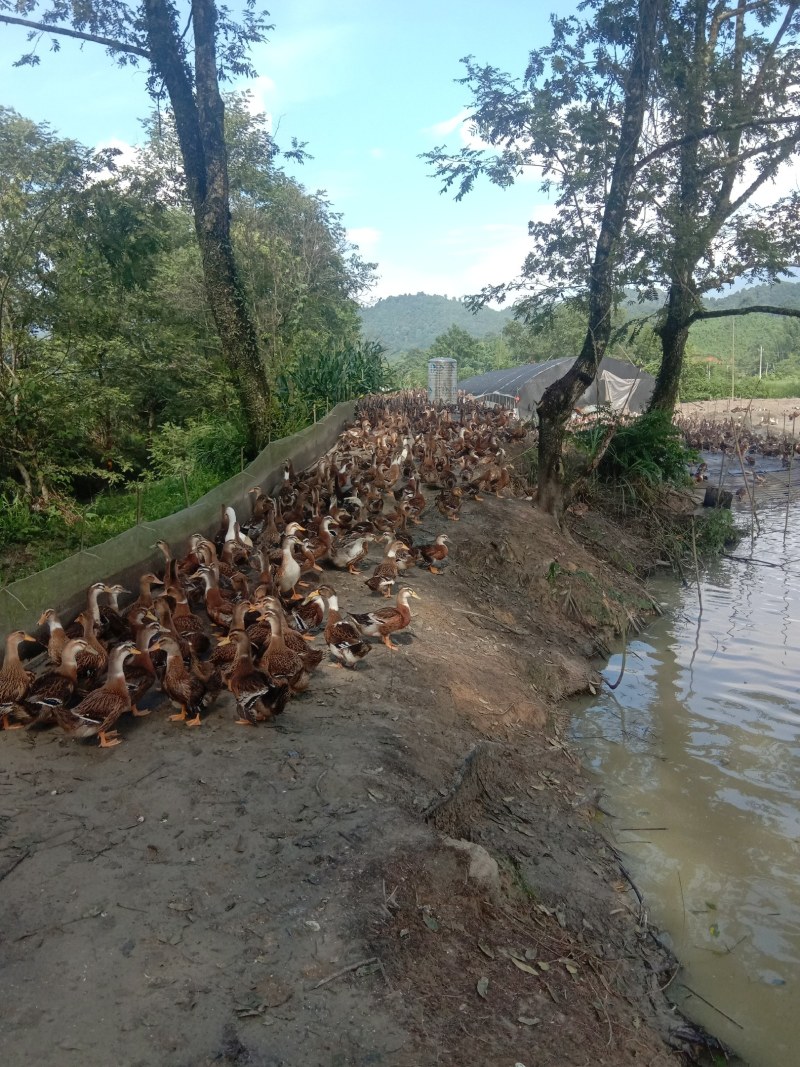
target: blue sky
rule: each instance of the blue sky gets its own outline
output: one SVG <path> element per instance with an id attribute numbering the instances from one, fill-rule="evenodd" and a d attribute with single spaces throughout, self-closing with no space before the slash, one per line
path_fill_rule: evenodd
<path id="1" fill-rule="evenodd" d="M 523 72 L 529 51 L 548 40 L 550 5 L 506 0 L 338 0 L 266 0 L 274 27 L 269 42 L 254 50 L 253 57 L 260 76 L 251 86 L 257 103 L 272 117 L 280 144 L 295 136 L 307 142 L 314 159 L 292 172 L 309 190 L 324 189 L 365 258 L 378 263 L 379 281 L 371 297 L 418 291 L 461 296 L 515 275 L 528 249 L 526 221 L 547 207 L 532 180 L 507 190 L 481 185 L 459 204 L 440 192 L 419 154 L 442 142 L 458 147 L 466 133 L 458 119 L 468 101 L 466 87 L 454 83 L 463 71 L 458 59 L 468 54 L 515 74 Z M 148 112 L 144 69 L 118 69 L 100 47 L 64 40 L 60 53 L 50 54 L 42 41 L 39 68 L 11 68 L 25 44 L 25 31 L 4 26 L 0 28 L 1 102 L 35 121 L 48 121 L 57 133 L 89 144 L 135 144 L 140 136 L 139 119 Z M 574 5 L 561 4 L 557 10 L 562 15 Z"/>

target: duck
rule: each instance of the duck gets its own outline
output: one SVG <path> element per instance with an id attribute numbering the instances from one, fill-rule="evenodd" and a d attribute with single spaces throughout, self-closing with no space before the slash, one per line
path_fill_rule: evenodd
<path id="1" fill-rule="evenodd" d="M 69 638 L 59 617 L 54 609 L 50 608 L 43 611 L 38 621 L 38 626 L 46 626 L 48 630 L 48 639 L 46 645 L 48 661 L 56 667 L 60 664 L 63 650 Z"/>
<path id="2" fill-rule="evenodd" d="M 295 587 L 299 581 L 301 574 L 301 565 L 295 558 L 292 550 L 294 545 L 299 543 L 296 533 L 306 531 L 300 524 L 292 522 L 286 528 L 281 547 L 281 562 L 275 574 L 275 584 L 280 594 L 288 599 L 301 600 L 303 596 L 295 591 Z"/>
<path id="3" fill-rule="evenodd" d="M 352 574 L 359 574 L 358 564 L 367 556 L 370 541 L 375 539 L 374 534 L 358 534 L 335 540 L 331 548 L 328 559 L 336 568 L 348 570 Z"/>
<path id="4" fill-rule="evenodd" d="M 243 546 L 248 549 L 252 549 L 253 543 L 249 536 L 242 534 L 240 528 L 234 508 L 228 505 L 224 510 L 226 528 L 223 540 L 223 544 L 229 542 L 235 542 Z"/>
<path id="5" fill-rule="evenodd" d="M 22 724 L 18 723 L 11 724 L 11 716 L 19 715 L 19 707 L 31 688 L 35 680 L 35 674 L 23 667 L 19 657 L 19 648 L 26 641 L 35 641 L 37 639 L 18 629 L 7 635 L 5 645 L 5 656 L 0 673 L 0 713 L 3 730 L 21 728 Z"/>
<path id="6" fill-rule="evenodd" d="M 271 628 L 271 634 L 268 645 L 256 664 L 259 669 L 266 672 L 272 681 L 280 685 L 287 685 L 291 693 L 296 694 L 302 692 L 308 687 L 310 676 L 302 655 L 287 647 L 284 635 L 283 613 L 270 606 L 265 613 Z"/>
<path id="7" fill-rule="evenodd" d="M 380 637 L 386 647 L 395 652 L 398 647 L 391 640 L 390 635 L 408 626 L 411 619 L 411 613 L 407 603 L 409 598 L 420 599 L 419 594 L 407 586 L 401 586 L 397 592 L 395 606 L 379 609 L 373 612 L 359 614 L 351 613 L 350 617 L 358 629 L 364 636 L 375 637 Z"/>
<path id="8" fill-rule="evenodd" d="M 119 607 L 119 597 L 124 594 L 129 594 L 128 590 L 120 584 L 116 584 L 104 587 L 109 600 L 108 604 L 98 606 L 101 623 L 100 636 L 115 643 L 124 640 L 132 639 L 133 634 L 129 625 Z"/>
<path id="9" fill-rule="evenodd" d="M 263 625 L 269 626 L 269 632 L 264 645 L 268 645 L 272 635 L 272 625 L 270 619 L 270 612 L 279 616 L 282 635 L 285 644 L 289 651 L 296 653 L 302 661 L 304 666 L 310 670 L 317 666 L 322 660 L 322 653 L 318 650 L 310 648 L 303 635 L 291 628 L 286 612 L 278 598 L 268 597 L 261 602 Z"/>
<path id="10" fill-rule="evenodd" d="M 141 621 L 136 630 L 135 643 L 140 655 L 129 664 L 126 680 L 131 702 L 131 714 L 135 717 L 144 717 L 150 714 L 149 710 L 142 711 L 138 708 L 138 704 L 158 680 L 156 669 L 150 654 L 152 640 L 160 631 L 160 625 L 156 618 L 149 613 L 142 613 Z"/>
<path id="11" fill-rule="evenodd" d="M 77 669 L 79 680 L 79 688 L 84 691 L 94 688 L 96 683 L 106 670 L 108 662 L 108 653 L 105 646 L 97 638 L 93 621 L 91 615 L 87 612 L 81 612 L 74 621 L 82 627 L 82 636 L 89 647 L 78 654 L 77 661 Z"/>
<path id="12" fill-rule="evenodd" d="M 256 668 L 252 659 L 251 645 L 247 634 L 240 630 L 233 630 L 218 643 L 222 645 L 232 642 L 236 650 L 235 663 L 227 682 L 228 688 L 235 699 L 239 716 L 236 724 L 256 726 L 260 722 L 269 721 L 282 713 L 290 696 L 289 687 L 285 684 L 278 684 L 263 671 Z"/>
<path id="13" fill-rule="evenodd" d="M 153 573 L 144 573 L 139 580 L 139 597 L 125 610 L 124 617 L 129 624 L 136 611 L 141 608 L 152 609 L 154 604 L 153 586 L 159 586 L 163 587 L 162 579 Z"/>
<path id="14" fill-rule="evenodd" d="M 322 625 L 325 613 L 325 601 L 316 595 L 318 590 L 314 590 L 305 597 L 302 602 L 293 604 L 289 610 L 289 622 L 293 629 L 308 641 L 314 640 L 312 631 L 317 631 Z"/>
<path id="15" fill-rule="evenodd" d="M 452 521 L 458 521 L 462 502 L 463 490 L 457 486 L 451 489 L 444 489 L 437 495 L 435 503 L 438 511 L 444 516 Z"/>
<path id="16" fill-rule="evenodd" d="M 140 654 L 133 641 L 126 641 L 116 646 L 110 655 L 106 682 L 102 687 L 91 692 L 75 708 L 55 707 L 54 714 L 59 727 L 69 736 L 82 739 L 98 736 L 100 748 L 110 748 L 120 744 L 122 740 L 112 728 L 123 714 L 131 710 L 131 701 L 124 673 L 124 663 L 129 656 Z"/>
<path id="17" fill-rule="evenodd" d="M 171 613 L 174 627 L 177 632 L 188 644 L 197 655 L 201 656 L 207 653 L 211 644 L 211 640 L 204 630 L 201 620 L 191 611 L 185 594 L 180 586 L 170 585 L 167 589 L 167 594 L 175 601 L 175 606 Z"/>
<path id="18" fill-rule="evenodd" d="M 405 551 L 406 547 L 402 541 L 396 540 L 390 542 L 383 560 L 375 569 L 371 578 L 367 579 L 365 583 L 373 592 L 380 593 L 385 597 L 391 596 L 392 588 L 398 578 L 399 568 L 397 558 L 398 551 Z"/>
<path id="19" fill-rule="evenodd" d="M 203 579 L 205 590 L 205 608 L 209 619 L 215 624 L 227 632 L 230 627 L 233 617 L 234 603 L 221 594 L 217 577 L 212 566 L 203 565 L 195 572 Z"/>
<path id="20" fill-rule="evenodd" d="M 343 619 L 339 607 L 337 594 L 332 587 L 323 585 L 308 595 L 321 599 L 327 603 L 328 617 L 324 633 L 324 638 L 337 667 L 355 668 L 360 660 L 364 658 L 371 651 L 371 647 L 354 624 Z"/>
<path id="21" fill-rule="evenodd" d="M 73 696 L 77 682 L 77 656 L 82 652 L 94 653 L 91 647 L 82 637 L 69 640 L 64 646 L 58 665 L 36 678 L 24 699 L 23 704 L 33 724 L 37 726 L 49 725 L 55 722 L 55 706 L 65 707 Z"/>
<path id="22" fill-rule="evenodd" d="M 439 534 L 433 543 L 417 547 L 419 564 L 425 567 L 432 573 L 438 575 L 442 573 L 440 566 L 447 560 L 449 552 L 448 545 L 451 539 L 445 534 Z"/>
<path id="23" fill-rule="evenodd" d="M 107 585 L 103 582 L 96 582 L 91 585 L 87 591 L 87 605 L 83 613 L 90 618 L 93 629 L 95 635 L 99 634 L 103 628 L 103 621 L 99 604 L 99 597 L 108 591 Z M 68 627 L 68 633 L 70 637 L 81 637 L 81 632 L 71 632 Z"/>
<path id="24" fill-rule="evenodd" d="M 170 716 L 170 721 L 182 722 L 188 727 L 199 727 L 202 721 L 201 712 L 209 707 L 218 695 L 222 684 L 219 673 L 211 670 L 203 678 L 196 671 L 185 666 L 178 643 L 171 634 L 161 632 L 153 647 L 166 653 L 167 663 L 162 682 L 162 689 L 174 705 L 179 708 L 179 712 Z M 190 719 L 189 712 L 194 713 Z"/>

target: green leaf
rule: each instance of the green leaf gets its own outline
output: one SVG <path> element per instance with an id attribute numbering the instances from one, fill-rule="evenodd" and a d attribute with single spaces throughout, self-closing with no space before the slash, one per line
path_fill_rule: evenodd
<path id="1" fill-rule="evenodd" d="M 520 970 L 526 973 L 534 975 L 538 973 L 536 969 L 528 964 L 514 957 L 510 957 L 513 964 Z M 538 965 L 543 969 L 547 969 L 547 966 L 542 967 L 541 963 Z"/>

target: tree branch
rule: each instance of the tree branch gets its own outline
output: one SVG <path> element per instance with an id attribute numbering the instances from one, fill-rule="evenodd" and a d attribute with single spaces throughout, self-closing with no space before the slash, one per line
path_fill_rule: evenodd
<path id="1" fill-rule="evenodd" d="M 766 53 L 746 97 L 748 106 L 752 108 L 762 90 L 767 71 L 783 38 L 790 27 L 798 4 L 794 0 L 788 4 L 784 19 L 767 48 Z"/>
<path id="2" fill-rule="evenodd" d="M 700 140 L 738 129 L 758 128 L 791 123 L 800 124 L 800 114 L 773 118 L 763 118 L 750 120 L 740 123 L 728 123 L 710 127 L 701 130 L 666 142 L 643 157 L 636 164 L 637 172 L 654 160 L 676 149 Z"/>
<path id="3" fill-rule="evenodd" d="M 151 56 L 149 51 L 137 45 L 102 36 L 79 31 L 68 28 L 0 14 L 0 23 L 19 25 L 41 33 L 51 33 L 96 43 L 115 51 L 124 52 L 141 56 L 149 61 Z"/>
<path id="4" fill-rule="evenodd" d="M 800 309 L 785 308 L 776 306 L 764 305 L 754 305 L 746 307 L 731 309 L 706 310 L 699 309 L 686 319 L 686 325 L 690 326 L 697 321 L 759 313 L 785 316 L 789 317 L 800 318 Z"/>

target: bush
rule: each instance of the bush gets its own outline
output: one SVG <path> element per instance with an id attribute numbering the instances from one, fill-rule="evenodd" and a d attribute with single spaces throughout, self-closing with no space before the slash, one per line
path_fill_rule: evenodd
<path id="1" fill-rule="evenodd" d="M 183 427 L 170 423 L 165 423 L 154 437 L 150 449 L 151 464 L 158 477 L 162 478 L 195 476 L 204 472 L 214 475 L 219 480 L 224 480 L 240 470 L 247 440 L 246 430 L 243 425 L 227 420 L 192 419 Z"/>
<path id="2" fill-rule="evenodd" d="M 618 429 L 598 467 L 598 477 L 611 481 L 626 480 L 633 483 L 642 481 L 652 484 L 686 485 L 689 481 L 687 465 L 696 459 L 696 454 L 685 447 L 680 430 L 672 423 L 671 416 L 663 412 L 657 411 L 644 414 Z M 591 455 L 603 440 L 609 428 L 611 415 L 605 413 L 591 429 L 579 431 L 575 436 L 580 446 Z"/>

